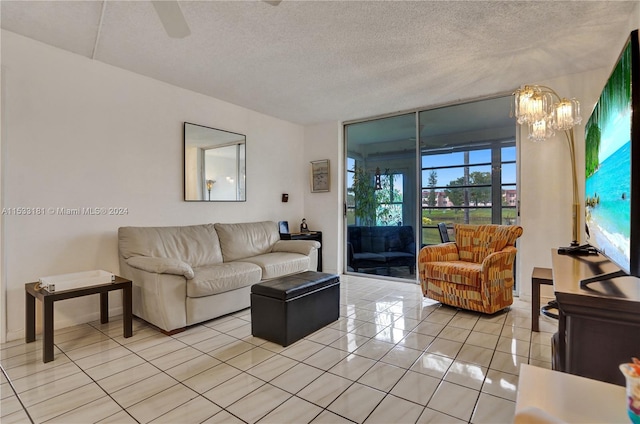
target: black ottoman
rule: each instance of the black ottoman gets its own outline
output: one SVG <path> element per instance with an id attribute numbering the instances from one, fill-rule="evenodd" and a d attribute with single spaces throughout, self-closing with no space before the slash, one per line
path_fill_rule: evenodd
<path id="1" fill-rule="evenodd" d="M 251 289 L 251 317 L 252 335 L 284 346 L 291 344 L 338 319 L 339 315 L 340 282 L 338 275 L 310 271 L 288 276 L 253 285 Z"/>

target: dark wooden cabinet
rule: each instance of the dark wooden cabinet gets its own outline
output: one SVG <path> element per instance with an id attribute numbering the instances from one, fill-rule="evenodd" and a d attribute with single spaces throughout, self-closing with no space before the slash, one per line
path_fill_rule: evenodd
<path id="1" fill-rule="evenodd" d="M 630 362 L 632 357 L 640 357 L 640 279 L 633 277 L 623 277 L 592 283 L 584 288 L 580 287 L 580 280 L 597 275 L 616 271 L 618 267 L 602 256 L 580 256 L 560 255 L 555 248 L 552 253 L 552 263 L 554 290 L 559 310 L 559 321 L 558 332 L 554 335 L 552 344 L 553 356 L 553 369 L 619 385 L 625 385 L 625 379 L 618 367 L 621 363 Z"/>
<path id="2" fill-rule="evenodd" d="M 280 233 L 281 239 L 300 240 L 309 240 L 318 241 L 321 245 L 321 246 L 318 250 L 318 258 L 317 271 L 322 273 L 322 232 L 320 231 L 309 231 L 311 232 L 299 233 Z"/>

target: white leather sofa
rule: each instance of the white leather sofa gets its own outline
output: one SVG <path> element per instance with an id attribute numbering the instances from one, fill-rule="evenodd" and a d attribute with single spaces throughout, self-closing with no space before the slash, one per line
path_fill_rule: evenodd
<path id="1" fill-rule="evenodd" d="M 187 326 L 208 320 L 249 307 L 251 285 L 265 280 L 316 269 L 319 242 L 309 240 L 281 240 L 276 222 L 265 221 L 252 223 L 226 224 L 210 224 L 168 227 L 122 227 L 118 230 L 120 275 L 133 281 L 133 314 L 169 333 L 179 332 Z"/>

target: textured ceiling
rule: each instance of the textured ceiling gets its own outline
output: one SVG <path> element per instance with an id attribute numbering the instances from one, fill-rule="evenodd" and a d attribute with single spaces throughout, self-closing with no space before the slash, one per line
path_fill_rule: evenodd
<path id="1" fill-rule="evenodd" d="M 564 75 L 612 66 L 626 37 L 640 14 L 639 1 L 415 1 L 304 1 L 284 0 L 275 7 L 263 1 L 180 1 L 181 7 L 192 34 L 184 39 L 170 38 L 164 30 L 152 4 L 147 1 L 19 1 L 1 0 L 1 28 L 125 69 L 299 124 L 350 120 L 510 91 L 526 82 L 535 82 Z"/>

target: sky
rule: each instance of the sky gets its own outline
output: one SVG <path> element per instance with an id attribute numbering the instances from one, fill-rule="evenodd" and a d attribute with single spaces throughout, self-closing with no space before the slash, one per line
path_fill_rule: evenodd
<path id="1" fill-rule="evenodd" d="M 456 152 L 444 154 L 424 156 L 422 163 L 422 168 L 441 167 L 460 165 L 464 164 L 464 156 L 463 152 Z M 504 164 L 502 168 L 502 184 L 516 184 L 516 146 L 502 148 L 502 160 L 508 162 L 512 161 L 514 163 Z M 471 164 L 476 163 L 481 163 L 486 165 L 474 166 L 470 166 L 469 172 L 490 172 L 491 150 L 489 149 L 471 151 L 469 155 L 469 161 Z M 464 170 L 463 166 L 458 168 L 437 169 L 437 186 L 445 186 L 451 181 L 455 180 L 463 175 Z M 422 183 L 423 187 L 428 187 L 428 178 L 430 171 L 423 171 L 423 179 Z M 348 159 L 348 169 L 353 170 L 353 159 Z M 347 181 L 350 187 L 352 183 L 352 174 L 349 173 Z"/>

